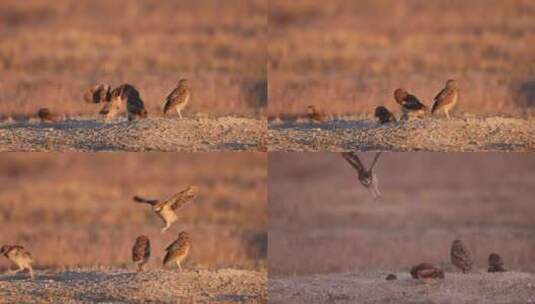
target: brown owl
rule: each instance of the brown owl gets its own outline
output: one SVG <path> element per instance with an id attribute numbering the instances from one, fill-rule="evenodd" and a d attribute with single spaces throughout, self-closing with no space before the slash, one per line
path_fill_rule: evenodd
<path id="1" fill-rule="evenodd" d="M 420 101 L 417 97 L 413 95 L 408 93 L 407 91 L 402 88 L 399 88 L 394 91 L 394 98 L 396 102 L 400 105 L 403 115 L 402 119 L 406 120 L 413 117 L 420 118 L 424 117 L 427 113 L 427 107 L 422 103 Z"/>
<path id="2" fill-rule="evenodd" d="M 455 106 L 457 104 L 459 97 L 459 90 L 456 81 L 452 79 L 448 79 L 445 86 L 435 97 L 433 106 L 431 112 L 433 115 L 437 111 L 442 110 L 445 114 L 448 119 L 450 118 L 449 113 Z"/>
<path id="3" fill-rule="evenodd" d="M 56 122 L 60 120 L 60 118 L 58 115 L 54 114 L 47 108 L 42 108 L 38 110 L 37 115 L 40 118 L 41 122 Z"/>
<path id="4" fill-rule="evenodd" d="M 381 153 L 381 152 L 376 153 L 373 161 L 369 169 L 366 169 L 356 153 L 350 152 L 343 152 L 342 156 L 353 168 L 357 170 L 359 180 L 362 185 L 371 191 L 372 196 L 376 199 L 380 197 L 379 184 L 377 176 L 373 173 L 373 169 Z"/>
<path id="5" fill-rule="evenodd" d="M 133 86 L 129 84 L 124 84 L 111 91 L 110 96 L 110 101 L 106 103 L 100 112 L 100 114 L 105 116 L 107 120 L 108 119 L 115 117 L 120 111 L 123 104 L 126 104 L 126 107 L 128 115 L 128 120 L 130 121 L 141 118 L 146 118 L 148 114 L 145 108 L 144 109 L 144 104 L 137 89 Z"/>
<path id="6" fill-rule="evenodd" d="M 154 211 L 163 221 L 165 225 L 161 232 L 165 232 L 177 219 L 177 214 L 176 216 L 175 210 L 180 208 L 185 205 L 189 202 L 196 198 L 198 190 L 197 187 L 191 186 L 175 194 L 170 198 L 164 201 L 143 198 L 138 196 L 134 196 L 133 201 L 140 203 L 146 203 L 151 205 Z"/>
<path id="7" fill-rule="evenodd" d="M 150 251 L 150 241 L 148 237 L 144 235 L 140 235 L 142 236 L 137 237 L 135 241 L 134 245 L 132 249 L 132 259 L 134 264 L 138 266 L 138 272 L 143 271 L 143 267 L 148 261 L 150 257 L 151 252 Z"/>
<path id="8" fill-rule="evenodd" d="M 32 257 L 29 251 L 26 250 L 23 246 L 13 245 L 3 245 L 0 250 L 0 254 L 2 254 L 12 262 L 20 269 L 15 272 L 20 272 L 26 270 L 30 271 L 29 272 L 31 280 L 35 278 L 34 277 L 33 270 L 31 265 L 33 261 Z"/>
<path id="9" fill-rule="evenodd" d="M 506 271 L 504 267 L 504 262 L 500 255 L 496 253 L 492 253 L 489 255 L 488 262 L 488 272 L 504 272 Z"/>
<path id="10" fill-rule="evenodd" d="M 179 234 L 177 239 L 171 244 L 166 248 L 166 254 L 163 261 L 163 266 L 171 262 L 175 262 L 181 271 L 182 271 L 181 263 L 185 260 L 188 255 L 190 251 L 192 240 L 190 234 L 182 230 Z"/>
<path id="11" fill-rule="evenodd" d="M 186 79 L 180 79 L 177 85 L 173 91 L 167 96 L 163 108 L 163 112 L 165 116 L 170 110 L 174 109 L 182 119 L 181 112 L 187 105 L 191 97 L 191 93 L 189 85 L 189 81 Z"/>
<path id="12" fill-rule="evenodd" d="M 471 271 L 473 263 L 471 255 L 467 248 L 461 240 L 454 240 L 452 244 L 450 253 L 451 259 L 452 264 L 461 269 L 463 273 L 467 273 Z"/>
<path id="13" fill-rule="evenodd" d="M 382 106 L 378 106 L 375 110 L 375 113 L 374 113 L 376 120 L 377 118 L 378 123 L 383 124 L 392 122 L 396 122 L 396 118 L 395 117 L 386 107 Z"/>
<path id="14" fill-rule="evenodd" d="M 324 122 L 326 119 L 325 115 L 319 112 L 313 105 L 309 105 L 307 108 L 307 117 L 311 120 L 317 122 Z"/>
<path id="15" fill-rule="evenodd" d="M 412 278 L 417 279 L 444 279 L 445 275 L 443 270 L 436 266 L 430 263 L 421 263 L 411 268 L 410 273 Z"/>

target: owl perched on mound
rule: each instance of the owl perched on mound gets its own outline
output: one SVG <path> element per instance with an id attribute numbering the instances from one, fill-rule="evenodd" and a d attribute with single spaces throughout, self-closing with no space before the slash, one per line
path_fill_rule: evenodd
<path id="1" fill-rule="evenodd" d="M 433 106 L 431 112 L 433 115 L 437 111 L 442 110 L 445 114 L 448 119 L 450 118 L 449 113 L 455 106 L 457 104 L 459 97 L 459 90 L 456 81 L 452 79 L 448 79 L 445 86 L 435 97 Z"/>
<path id="2" fill-rule="evenodd" d="M 470 252 L 461 240 L 454 240 L 452 244 L 450 253 L 451 259 L 452 264 L 461 269 L 463 273 L 467 273 L 471 271 L 473 262 Z"/>
<path id="3" fill-rule="evenodd" d="M 134 264 L 138 266 L 138 270 L 139 272 L 143 271 L 143 266 L 147 263 L 149 259 L 151 254 L 150 247 L 150 239 L 146 236 L 142 235 L 137 237 L 135 241 L 134 245 L 132 249 L 132 259 Z"/>
<path id="4" fill-rule="evenodd" d="M 383 124 L 392 122 L 396 122 L 396 118 L 395 117 L 386 107 L 382 106 L 378 106 L 375 110 L 375 113 L 374 113 L 376 120 L 377 118 L 378 123 Z"/>
<path id="5" fill-rule="evenodd" d="M 504 267 L 504 262 L 500 255 L 496 253 L 492 253 L 489 255 L 488 262 L 488 272 L 504 272 L 506 271 Z"/>
<path id="6" fill-rule="evenodd" d="M 181 262 L 185 260 L 188 255 L 190 251 L 192 240 L 190 234 L 182 230 L 179 234 L 177 239 L 171 244 L 166 248 L 166 254 L 163 261 L 163 265 L 169 264 L 167 263 L 171 262 L 175 262 L 182 272 Z"/>
<path id="7" fill-rule="evenodd" d="M 189 81 L 186 79 L 180 79 L 177 85 L 173 91 L 167 96 L 163 108 L 163 112 L 165 116 L 170 110 L 174 109 L 178 114 L 181 119 L 182 117 L 181 112 L 187 105 L 191 97 L 191 93 L 189 85 Z"/>
<path id="8" fill-rule="evenodd" d="M 124 84 L 111 91 L 110 96 L 109 102 L 107 102 L 100 112 L 100 114 L 105 116 L 108 119 L 115 117 L 119 112 L 123 104 L 126 104 L 126 108 L 128 115 L 128 120 L 130 121 L 141 118 L 146 118 L 148 114 L 144 106 L 144 104 L 137 89 L 129 84 Z"/>
<path id="9" fill-rule="evenodd" d="M 420 118 L 424 117 L 427 113 L 427 107 L 422 103 L 420 101 L 417 97 L 408 93 L 405 89 L 399 88 L 394 91 L 394 98 L 396 102 L 400 105 L 403 114 L 402 118 L 406 120 L 415 117 Z"/>

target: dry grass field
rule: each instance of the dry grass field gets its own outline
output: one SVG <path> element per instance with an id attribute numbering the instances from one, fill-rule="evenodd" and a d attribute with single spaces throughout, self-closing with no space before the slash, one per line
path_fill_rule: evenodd
<path id="1" fill-rule="evenodd" d="M 268 212 L 270 293 L 275 294 L 274 303 L 338 302 L 395 303 L 415 302 L 425 299 L 441 302 L 451 297 L 465 300 L 484 299 L 497 290 L 524 303 L 535 287 L 535 269 L 532 262 L 535 258 L 535 206 L 532 202 L 535 165 L 534 155 L 517 153 L 383 153 L 375 169 L 382 194 L 381 198 L 374 201 L 371 194 L 358 182 L 357 174 L 338 153 L 272 153 L 269 157 L 269 195 Z M 425 287 L 408 278 L 409 267 L 425 261 L 436 263 L 446 270 L 446 284 L 431 290 L 427 298 Z M 458 272 L 449 261 L 449 248 L 454 238 L 461 238 L 466 242 L 475 259 L 474 274 L 458 280 Z M 485 275 L 488 256 L 492 251 L 503 255 L 509 274 L 495 277 Z M 400 279 L 388 286 L 384 279 L 389 272 L 397 273 Z M 365 164 L 370 164 L 373 153 L 361 153 Z"/>
<path id="2" fill-rule="evenodd" d="M 21 244 L 33 254 L 37 280 L 29 281 L 26 274 L 9 274 L 8 268 L 15 269 L 5 257 L 0 257 L 0 303 L 91 303 L 103 301 L 176 303 L 176 301 L 204 303 L 266 303 L 267 257 L 266 173 L 267 155 L 260 153 L 101 153 L 3 153 L 0 163 L 0 181 L 3 190 L 0 196 L 0 244 Z M 199 186 L 199 194 L 195 201 L 178 210 L 178 220 L 164 235 L 159 231 L 164 225 L 148 205 L 133 203 L 133 195 L 164 199 L 189 185 Z M 164 250 L 183 229 L 191 233 L 193 241 L 191 254 L 180 273 L 175 267 L 162 267 Z M 151 240 L 151 257 L 144 274 L 137 274 L 131 262 L 131 251 L 135 238 L 143 233 Z"/>
<path id="3" fill-rule="evenodd" d="M 152 254 L 148 269 L 160 269 L 165 247 L 175 239 L 179 231 L 186 230 L 192 234 L 193 242 L 192 254 L 186 268 L 215 269 L 228 267 L 255 270 L 265 270 L 267 237 L 266 226 L 266 156 L 259 153 L 180 153 L 126 153 L 114 154 L 64 153 L 4 153 L 0 161 L 0 178 L 3 190 L 0 196 L 0 217 L 1 221 L 0 243 L 25 245 L 33 254 L 36 269 L 69 269 L 75 267 L 107 268 L 111 267 L 133 269 L 131 263 L 131 249 L 136 236 L 144 234 L 151 238 Z M 137 204 L 132 201 L 133 194 L 163 199 L 190 185 L 196 185 L 200 188 L 198 198 L 178 212 L 179 220 L 166 234 L 159 233 L 163 224 L 148 205 Z M 10 263 L 3 257 L 0 261 L 0 270 L 5 271 Z"/>
<path id="4" fill-rule="evenodd" d="M 270 0 L 269 17 L 269 116 L 297 115 L 305 112 L 307 105 L 312 104 L 330 116 L 350 114 L 371 115 L 376 106 L 383 105 L 399 113 L 399 109 L 393 99 L 392 92 L 398 87 L 404 87 L 430 106 L 433 98 L 448 78 L 457 78 L 461 91 L 461 99 L 456 113 L 470 113 L 482 116 L 501 115 L 524 117 L 532 115 L 535 102 L 535 2 L 524 0 L 465 0 L 442 1 L 406 0 L 400 1 L 376 0 L 347 1 L 343 0 L 323 1 L 301 0 L 292 1 Z"/>
<path id="5" fill-rule="evenodd" d="M 52 111 L 69 116 L 95 114 L 100 107 L 82 103 L 82 92 L 88 85 L 98 82 L 107 82 L 115 86 L 127 82 L 137 87 L 151 115 L 160 115 L 162 102 L 181 77 L 190 78 L 193 93 L 192 101 L 185 113 L 201 112 L 222 115 L 228 114 L 254 116 L 263 115 L 267 100 L 267 76 L 266 67 L 267 45 L 267 0 L 240 0 L 218 1 L 214 0 L 184 1 L 165 0 L 161 1 L 142 0 L 130 1 L 85 0 L 79 1 L 64 0 L 52 1 L 30 0 L 26 1 L 4 0 L 0 5 L 0 117 L 22 119 L 34 114 L 41 107 L 49 107 Z"/>

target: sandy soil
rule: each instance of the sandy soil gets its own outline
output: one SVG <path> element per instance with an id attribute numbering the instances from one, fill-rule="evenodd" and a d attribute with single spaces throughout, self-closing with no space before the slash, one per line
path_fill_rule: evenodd
<path id="1" fill-rule="evenodd" d="M 186 270 L 182 272 L 171 270 L 157 270 L 141 273 L 122 270 L 112 271 L 78 270 L 74 271 L 52 272 L 37 271 L 35 281 L 28 280 L 24 274 L 13 275 L 9 274 L 0 275 L 0 303 L 92 303 L 96 302 L 119 303 L 144 303 L 148 302 L 169 303 L 267 303 L 266 286 L 266 272 L 260 272 L 230 269 L 223 269 L 218 271 L 202 270 Z"/>
<path id="2" fill-rule="evenodd" d="M 263 141 L 266 130 L 266 124 L 261 119 L 230 117 L 219 117 L 217 118 L 186 118 L 182 119 L 150 118 L 133 122 L 129 122 L 122 118 L 109 122 L 91 119 L 72 119 L 56 123 L 25 122 L 5 123 L 0 124 L 0 151 L 170 151 L 219 151 L 224 150 L 257 151 L 265 150 Z"/>
<path id="3" fill-rule="evenodd" d="M 412 303 L 535 303 L 535 274 L 531 274 L 519 272 L 510 272 L 495 274 L 491 274 L 483 272 L 464 275 L 457 273 L 446 273 L 445 281 L 435 282 L 428 288 L 423 282 L 411 278 L 408 272 L 396 273 L 398 279 L 394 281 L 386 281 L 385 277 L 390 272 L 373 272 L 371 273 L 341 273 L 279 279 L 270 279 L 268 290 L 270 297 L 270 303 Z"/>
<path id="4" fill-rule="evenodd" d="M 267 140 L 269 151 L 370 151 L 377 150 L 400 151 L 535 151 L 535 125 L 533 120 L 495 117 L 483 118 L 467 118 L 443 119 L 425 119 L 381 125 L 370 119 L 358 120 L 349 119 L 333 120 L 322 123 L 313 123 L 306 120 L 298 120 L 291 122 L 272 121 L 269 125 Z"/>

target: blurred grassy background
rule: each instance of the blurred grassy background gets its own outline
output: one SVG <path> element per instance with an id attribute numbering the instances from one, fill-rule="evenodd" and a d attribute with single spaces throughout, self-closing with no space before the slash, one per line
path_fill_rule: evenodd
<path id="1" fill-rule="evenodd" d="M 455 271 L 449 262 L 449 249 L 454 238 L 462 238 L 474 255 L 476 270 L 486 270 L 488 255 L 494 251 L 502 255 L 507 269 L 534 272 L 535 246 L 535 204 L 533 204 L 535 176 L 535 158 L 530 153 L 415 153 L 383 153 L 376 167 L 382 197 L 375 202 L 370 193 L 358 183 L 357 172 L 337 153 L 273 153 L 269 155 L 269 201 L 268 205 L 269 227 L 269 276 L 284 276 L 351 271 L 408 271 L 412 266 L 425 261 L 439 264 L 449 271 Z M 375 153 L 359 153 L 367 167 L 371 162 Z"/>
<path id="2" fill-rule="evenodd" d="M 130 265 L 132 244 L 138 235 L 145 234 L 151 239 L 152 257 L 148 268 L 160 268 L 165 248 L 177 237 L 179 231 L 186 230 L 192 234 L 193 246 L 189 266 L 212 268 L 231 267 L 254 269 L 264 269 L 267 255 L 266 208 L 267 195 L 266 182 L 266 155 L 261 153 L 104 153 L 100 154 L 82 153 L 2 153 L 0 160 L 0 224 L 0 244 L 21 244 L 33 253 L 36 268 L 89 266 L 120 267 Z M 165 199 L 189 185 L 197 185 L 200 189 L 198 199 L 177 212 L 179 219 L 164 235 L 159 232 L 164 225 L 148 205 L 133 203 L 132 196 L 137 194 L 160 199 Z M 10 262 L 3 257 L 0 261 L 0 269 L 5 270 Z"/>
<path id="3" fill-rule="evenodd" d="M 269 116 L 303 113 L 309 103 L 329 114 L 353 114 L 370 115 L 376 106 L 383 105 L 398 112 L 392 93 L 398 87 L 403 87 L 417 96 L 429 106 L 448 78 L 457 78 L 462 96 L 457 111 L 485 115 L 532 115 L 535 104 L 535 2 L 527 0 L 463 0 L 441 1 L 407 0 L 398 1 L 382 0 L 364 0 L 354 1 L 342 0 L 324 1 L 298 0 L 292 1 L 272 0 L 269 9 Z"/>
<path id="4" fill-rule="evenodd" d="M 267 45 L 267 0 L 201 0 L 197 1 L 107 0 L 60 0 L 54 1 L 32 0 L 25 1 L 5 0 L 0 3 L 0 112 L 3 117 L 10 116 L 18 117 L 34 114 L 39 107 L 50 107 L 53 111 L 70 115 L 96 113 L 99 107 L 82 103 L 82 92 L 88 85 L 99 82 L 108 82 L 115 86 L 127 82 L 137 87 L 151 114 L 159 114 L 162 102 L 182 77 L 190 78 L 193 92 L 192 103 L 188 111 L 221 114 L 260 115 L 267 104 L 267 76 L 266 67 Z"/>

